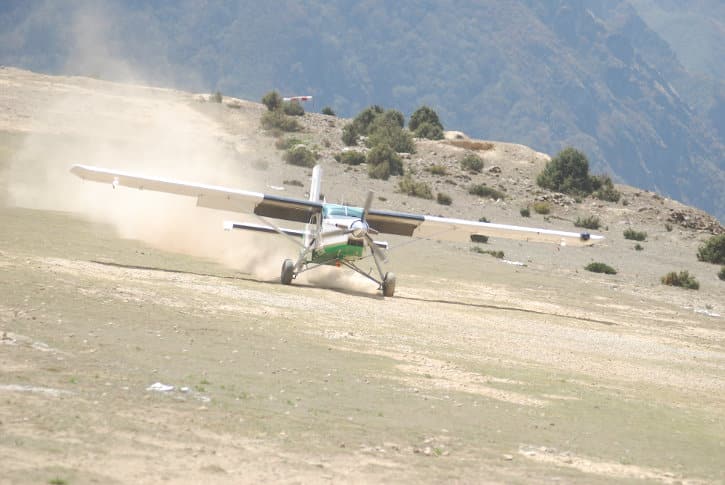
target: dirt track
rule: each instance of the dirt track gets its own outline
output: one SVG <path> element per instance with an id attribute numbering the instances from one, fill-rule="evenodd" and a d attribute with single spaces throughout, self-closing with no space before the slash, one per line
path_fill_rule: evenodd
<path id="1" fill-rule="evenodd" d="M 261 281 L 210 262 L 161 252 L 131 241 L 118 240 L 109 227 L 93 225 L 59 213 L 4 209 L 0 214 L 3 231 L 0 243 L 2 353 L 0 454 L 6 483 L 39 483 L 59 476 L 70 483 L 117 482 L 154 483 L 165 479 L 176 483 L 282 481 L 549 481 L 554 478 L 589 482 L 645 478 L 661 482 L 723 480 L 723 333 L 720 321 L 659 302 L 557 276 L 539 285 L 537 275 L 490 259 L 484 280 L 451 277 L 483 256 L 460 252 L 447 255 L 426 242 L 417 254 L 432 258 L 438 251 L 440 273 L 417 273 L 411 257 L 399 259 L 399 297 L 384 300 L 374 292 L 353 292 Z M 156 381 L 176 388 L 166 393 L 147 389 Z M 101 246 L 107 259 L 96 259 Z"/>
<path id="2" fill-rule="evenodd" d="M 694 261 L 693 255 L 703 236 L 691 230 L 666 231 L 655 208 L 614 206 L 601 208 L 612 228 L 604 245 L 594 248 L 565 248 L 500 241 L 489 244 L 523 267 L 471 252 L 467 245 L 391 240 L 391 269 L 399 275 L 395 299 L 383 299 L 367 281 L 344 277 L 334 270 L 285 287 L 277 283 L 281 259 L 295 250 L 273 242 L 241 239 L 220 230 L 223 217 L 152 195 L 84 185 L 66 175 L 72 161 L 96 161 L 110 167 L 128 160 L 158 175 L 204 173 L 204 182 L 228 184 L 235 175 L 263 191 L 287 177 L 305 178 L 307 171 L 282 165 L 269 139 L 256 133 L 258 107 L 227 108 L 199 105 L 187 94 L 116 86 L 92 80 L 57 78 L 12 70 L 4 73 L 0 135 L 0 483 L 206 483 L 430 482 L 581 483 L 649 481 L 667 483 L 720 483 L 725 481 L 725 336 L 722 291 L 713 266 Z M 699 292 L 661 286 L 658 278 L 667 271 L 689 268 L 703 284 Z M 327 186 L 365 190 L 358 175 L 328 161 Z M 645 250 L 637 253 L 620 233 L 629 224 L 649 232 Z M 621 271 L 613 277 L 582 271 L 590 260 L 610 262 Z M 472 217 L 481 207 L 465 203 L 463 187 L 448 215 Z M 421 204 L 377 181 L 375 189 L 391 203 Z M 518 214 L 518 201 L 491 209 L 503 222 L 530 223 L 503 218 Z M 253 171 L 244 155 L 270 163 L 266 171 Z M 60 92 L 71 93 L 54 104 Z"/>

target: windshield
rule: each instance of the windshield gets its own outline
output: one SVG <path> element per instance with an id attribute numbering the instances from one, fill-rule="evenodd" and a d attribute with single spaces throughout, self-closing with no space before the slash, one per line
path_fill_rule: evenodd
<path id="1" fill-rule="evenodd" d="M 323 206 L 323 218 L 336 217 L 345 217 L 362 218 L 362 208 L 344 206 L 342 205 L 331 204 L 327 204 Z"/>

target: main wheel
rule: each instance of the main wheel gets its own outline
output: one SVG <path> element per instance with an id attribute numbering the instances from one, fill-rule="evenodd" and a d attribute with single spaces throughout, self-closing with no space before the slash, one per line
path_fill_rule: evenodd
<path id="1" fill-rule="evenodd" d="M 294 262 L 290 259 L 286 259 L 283 263 L 281 271 L 281 283 L 285 285 L 290 285 L 294 275 Z"/>
<path id="2" fill-rule="evenodd" d="M 382 285 L 383 296 L 388 297 L 393 297 L 395 291 L 396 281 L 395 273 L 389 272 L 385 274 Z"/>

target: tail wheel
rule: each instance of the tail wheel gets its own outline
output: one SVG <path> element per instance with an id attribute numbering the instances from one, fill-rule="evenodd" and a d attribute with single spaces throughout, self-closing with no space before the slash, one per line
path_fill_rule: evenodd
<path id="1" fill-rule="evenodd" d="M 388 297 L 393 297 L 395 290 L 396 282 L 396 278 L 395 273 L 389 272 L 385 274 L 382 285 L 383 296 Z"/>
<path id="2" fill-rule="evenodd" d="M 285 285 L 290 285 L 294 276 L 294 262 L 290 259 L 286 259 L 283 263 L 281 271 L 281 283 Z"/>

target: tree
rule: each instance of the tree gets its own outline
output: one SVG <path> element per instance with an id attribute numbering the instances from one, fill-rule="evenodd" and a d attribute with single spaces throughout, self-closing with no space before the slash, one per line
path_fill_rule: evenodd
<path id="1" fill-rule="evenodd" d="M 436 112 L 431 108 L 424 105 L 417 109 L 411 116 L 408 127 L 411 131 L 415 132 L 422 123 L 429 123 L 434 126 L 439 127 L 443 132 L 443 127 Z"/>
<path id="2" fill-rule="evenodd" d="M 545 169 L 537 176 L 537 184 L 541 187 L 560 192 L 578 195 L 587 195 L 591 194 L 597 184 L 589 174 L 589 163 L 587 157 L 581 152 L 569 146 L 560 152 L 546 164 Z"/>
<path id="3" fill-rule="evenodd" d="M 282 104 L 282 98 L 277 91 L 270 91 L 263 96 L 261 102 L 266 106 L 269 111 L 274 111 L 280 108 Z"/>

